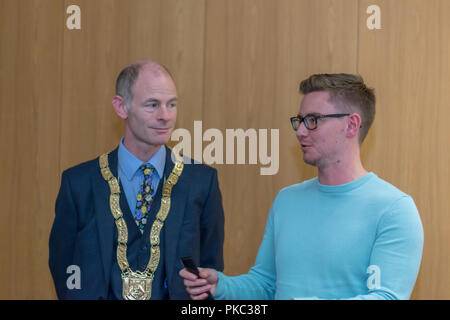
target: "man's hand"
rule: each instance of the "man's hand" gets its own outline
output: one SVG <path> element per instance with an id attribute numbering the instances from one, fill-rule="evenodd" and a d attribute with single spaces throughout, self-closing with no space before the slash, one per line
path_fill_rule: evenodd
<path id="1" fill-rule="evenodd" d="M 184 284 L 188 293 L 193 300 L 205 300 L 208 296 L 207 292 L 210 291 L 213 295 L 216 289 L 218 280 L 218 276 L 217 272 L 213 269 L 205 268 L 198 268 L 200 276 L 200 278 L 186 270 L 187 269 L 183 269 L 178 273 L 184 280 Z"/>

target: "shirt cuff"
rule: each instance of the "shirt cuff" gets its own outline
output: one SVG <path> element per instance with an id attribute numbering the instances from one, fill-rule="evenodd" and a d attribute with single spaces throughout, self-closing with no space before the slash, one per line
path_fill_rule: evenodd
<path id="1" fill-rule="evenodd" d="M 220 271 L 216 271 L 218 275 L 218 282 L 216 288 L 216 289 L 213 295 L 214 299 L 218 300 L 222 300 L 225 299 L 226 289 L 225 291 L 225 286 L 226 276 L 221 272 Z"/>

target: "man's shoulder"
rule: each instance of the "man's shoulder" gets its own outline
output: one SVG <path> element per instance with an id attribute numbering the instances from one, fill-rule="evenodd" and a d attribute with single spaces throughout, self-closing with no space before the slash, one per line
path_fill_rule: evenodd
<path id="1" fill-rule="evenodd" d="M 217 169 L 209 165 L 201 163 L 198 162 L 191 158 L 186 156 L 182 156 L 182 161 L 184 165 L 184 169 L 183 170 L 190 173 L 191 174 L 201 175 L 205 175 L 209 176 L 217 173 Z"/>
<path id="2" fill-rule="evenodd" d="M 398 187 L 374 174 L 368 185 L 371 190 L 372 197 L 376 196 L 395 199 L 406 197 L 410 197 L 410 195 L 398 188 Z"/>
<path id="3" fill-rule="evenodd" d="M 205 164 L 189 161 L 184 157 L 183 160 L 184 166 L 183 170 L 183 174 L 187 177 L 191 184 L 196 182 L 203 183 L 207 180 L 211 180 L 214 177 L 218 175 L 216 169 L 211 166 Z"/>
<path id="4" fill-rule="evenodd" d="M 184 156 L 182 161 L 183 165 L 183 169 L 179 179 L 178 183 L 191 192 L 200 192 L 201 194 L 205 193 L 209 193 L 211 188 L 217 186 L 219 182 L 218 177 L 217 169 L 211 166 L 192 161 L 193 160 Z"/>
<path id="5" fill-rule="evenodd" d="M 372 212 L 377 215 L 385 217 L 390 217 L 396 212 L 401 212 L 404 214 L 395 214 L 396 218 L 407 219 L 415 219 L 419 217 L 416 205 L 413 198 L 408 194 L 389 182 L 379 177 L 375 173 L 370 173 L 373 175 L 369 181 L 365 184 L 360 193 L 361 200 L 369 207 L 373 209 Z"/>
<path id="6" fill-rule="evenodd" d="M 279 194 L 285 194 L 296 193 L 304 191 L 310 190 L 316 186 L 317 186 L 317 177 L 315 177 L 310 179 L 302 181 L 302 182 L 290 185 L 285 187 L 280 190 Z"/>
<path id="7" fill-rule="evenodd" d="M 117 162 L 117 156 L 118 148 L 108 152 L 100 153 L 94 158 L 77 164 L 67 168 L 63 171 L 64 174 L 69 175 L 82 175 L 92 173 L 92 171 L 99 171 L 100 166 L 99 162 L 99 158 L 103 155 L 108 155 L 109 163 L 110 161 L 109 165 L 111 166 L 111 161 L 115 163 Z"/>
<path id="8" fill-rule="evenodd" d="M 212 173 L 217 171 L 218 170 L 209 165 L 197 163 L 186 163 L 185 161 L 184 166 L 185 168 L 189 170 L 207 173 Z"/>
<path id="9" fill-rule="evenodd" d="M 99 156 L 96 157 L 96 158 L 77 164 L 68 168 L 63 171 L 63 176 L 67 176 L 71 178 L 72 179 L 82 180 L 91 177 L 96 172 L 100 172 L 99 160 Z"/>
<path id="10" fill-rule="evenodd" d="M 90 160 L 77 164 L 65 169 L 63 172 L 63 174 L 71 176 L 74 175 L 74 176 L 82 174 L 93 169 L 96 162 L 98 165 L 98 159 L 99 158 Z"/>
<path id="11" fill-rule="evenodd" d="M 279 201 L 283 202 L 288 200 L 297 199 L 301 197 L 309 197 L 313 191 L 317 189 L 317 177 L 310 179 L 294 184 L 287 186 L 281 189 L 280 190 L 277 195 L 275 201 Z"/>

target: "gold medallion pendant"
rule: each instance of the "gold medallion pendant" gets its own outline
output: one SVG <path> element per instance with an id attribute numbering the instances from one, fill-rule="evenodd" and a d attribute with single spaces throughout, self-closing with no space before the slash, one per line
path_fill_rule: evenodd
<path id="1" fill-rule="evenodd" d="M 117 259 L 118 265 L 122 272 L 122 295 L 125 300 L 150 300 L 152 292 L 152 282 L 160 260 L 160 233 L 166 219 L 170 210 L 170 200 L 172 188 L 177 182 L 183 170 L 184 165 L 181 159 L 177 159 L 173 169 L 163 186 L 161 204 L 155 220 L 151 228 L 150 237 L 150 258 L 147 267 L 143 272 L 131 270 L 127 258 L 127 253 L 128 231 L 120 206 L 120 189 L 118 180 L 113 175 L 109 168 L 108 159 L 108 154 L 103 154 L 99 159 L 100 170 L 105 181 L 109 184 L 110 190 L 110 207 L 118 232 Z"/>
<path id="2" fill-rule="evenodd" d="M 152 290 L 152 277 L 150 277 L 145 274 L 138 271 L 134 272 L 132 271 L 128 274 L 122 273 L 122 282 L 123 286 L 122 295 L 125 300 L 149 300 L 151 296 Z"/>

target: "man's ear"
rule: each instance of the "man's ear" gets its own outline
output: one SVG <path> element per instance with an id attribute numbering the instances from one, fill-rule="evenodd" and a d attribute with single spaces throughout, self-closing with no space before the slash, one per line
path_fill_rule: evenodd
<path id="1" fill-rule="evenodd" d="M 347 133 L 347 137 L 351 138 L 358 135 L 359 130 L 361 126 L 362 121 L 360 115 L 356 113 L 353 113 L 348 116 L 349 121 L 348 122 Z"/>
<path id="2" fill-rule="evenodd" d="M 118 116 L 124 120 L 128 118 L 128 111 L 125 100 L 121 96 L 117 95 L 112 99 L 112 104 L 115 111 Z"/>

